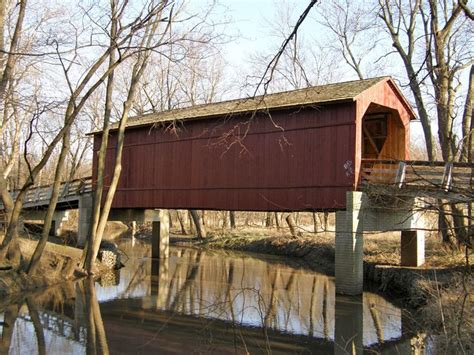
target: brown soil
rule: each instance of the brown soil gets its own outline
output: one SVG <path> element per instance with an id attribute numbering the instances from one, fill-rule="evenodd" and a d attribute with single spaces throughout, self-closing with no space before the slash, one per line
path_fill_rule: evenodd
<path id="1" fill-rule="evenodd" d="M 43 289 L 52 285 L 76 280 L 85 276 L 78 268 L 82 253 L 81 249 L 50 243 L 48 241 L 36 273 L 32 276 L 27 275 L 24 271 L 36 247 L 37 241 L 19 238 L 18 243 L 21 253 L 22 259 L 19 265 L 13 266 L 6 261 L 0 262 L 4 267 L 0 267 L 0 298 L 11 298 L 28 291 L 39 289 Z M 99 264 L 99 273 L 103 271 L 104 267 Z M 4 238 L 0 235 L 0 240 Z"/>

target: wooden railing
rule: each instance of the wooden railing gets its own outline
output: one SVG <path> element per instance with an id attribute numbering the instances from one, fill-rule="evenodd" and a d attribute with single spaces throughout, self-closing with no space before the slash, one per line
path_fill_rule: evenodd
<path id="1" fill-rule="evenodd" d="M 363 159 L 361 166 L 361 175 L 360 182 L 361 186 L 374 185 L 389 185 L 400 188 L 406 187 L 429 188 L 448 191 L 454 189 L 472 189 L 474 185 L 474 164 L 470 163 L 414 161 L 381 160 Z"/>
<path id="2" fill-rule="evenodd" d="M 86 194 L 92 192 L 92 177 L 85 177 L 87 178 L 78 179 L 67 182 L 63 182 L 60 187 L 60 193 L 58 202 L 73 200 L 79 197 L 79 195 Z M 44 205 L 48 204 L 51 198 L 52 192 L 52 185 L 45 186 L 39 186 L 30 188 L 27 193 L 24 200 L 24 206 L 28 207 Z M 16 190 L 11 192 L 12 198 L 15 199 L 20 191 Z M 3 205 L 0 201 L 0 210 L 3 210 Z"/>

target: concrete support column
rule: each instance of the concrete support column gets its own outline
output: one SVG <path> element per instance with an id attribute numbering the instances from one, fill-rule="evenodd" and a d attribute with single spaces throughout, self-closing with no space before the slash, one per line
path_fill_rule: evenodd
<path id="1" fill-rule="evenodd" d="M 93 198 L 91 194 L 86 195 L 82 195 L 79 199 L 78 217 L 77 246 L 82 248 L 86 243 L 91 226 L 92 213 L 93 203 Z"/>
<path id="2" fill-rule="evenodd" d="M 417 267 L 424 264 L 425 254 L 425 240 L 424 231 L 401 231 L 401 265 L 406 266 Z"/>
<path id="3" fill-rule="evenodd" d="M 169 213 L 165 210 L 155 210 L 155 216 L 152 221 L 152 258 L 159 258 L 161 259 L 168 258 L 169 254 Z"/>
<path id="4" fill-rule="evenodd" d="M 363 302 L 362 295 L 356 296 L 350 296 L 336 295 L 335 306 L 335 324 L 334 347 L 334 354 L 363 354 Z"/>
<path id="5" fill-rule="evenodd" d="M 51 228 L 49 234 L 53 236 L 58 236 L 61 234 L 62 230 L 62 224 L 68 220 L 69 215 L 69 211 L 65 210 L 58 210 L 54 212 L 53 217 Z"/>
<path id="6" fill-rule="evenodd" d="M 335 273 L 336 293 L 342 294 L 355 295 L 361 294 L 363 290 L 363 216 L 362 207 L 365 202 L 365 195 L 361 192 L 348 192 L 346 198 L 347 202 L 346 211 L 336 212 Z"/>

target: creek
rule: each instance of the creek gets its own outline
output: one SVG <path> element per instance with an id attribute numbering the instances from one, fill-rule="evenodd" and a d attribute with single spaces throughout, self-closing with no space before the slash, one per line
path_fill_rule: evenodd
<path id="1" fill-rule="evenodd" d="M 356 353 L 372 351 L 388 354 L 408 354 L 414 352 L 420 336 L 410 330 L 410 313 L 375 293 L 367 292 L 357 297 L 340 296 L 335 294 L 334 278 L 308 269 L 296 259 L 219 250 L 202 250 L 191 247 L 171 247 L 169 260 L 150 260 L 150 245 L 147 241 L 124 239 L 119 244 L 126 255 L 124 268 L 107 273 L 97 280 L 87 279 L 50 288 L 35 294 L 18 303 L 13 303 L 0 310 L 0 354 L 76 354 L 109 352 L 113 354 L 178 353 L 311 353 L 319 354 Z"/>

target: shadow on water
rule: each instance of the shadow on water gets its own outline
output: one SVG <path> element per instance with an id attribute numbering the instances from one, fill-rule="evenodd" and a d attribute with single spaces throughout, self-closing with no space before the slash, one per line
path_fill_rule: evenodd
<path id="1" fill-rule="evenodd" d="M 27 297 L 19 304 L 11 304 L 0 310 L 0 354 L 20 354 L 30 353 L 49 354 L 156 353 L 327 353 L 336 354 L 359 353 L 371 351 L 387 354 L 414 353 L 415 338 L 406 331 L 406 313 L 380 296 L 372 293 L 365 293 L 359 297 L 336 296 L 333 278 L 318 273 L 288 266 L 282 258 L 255 258 L 246 254 L 199 250 L 191 248 L 171 248 L 169 260 L 150 260 L 149 245 L 135 240 L 122 245 L 129 258 L 124 269 L 103 276 L 98 282 L 91 279 L 47 290 L 39 296 Z"/>

